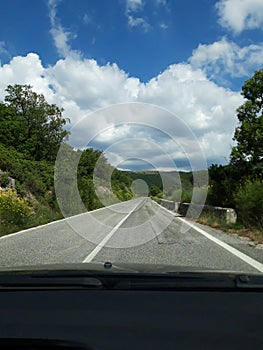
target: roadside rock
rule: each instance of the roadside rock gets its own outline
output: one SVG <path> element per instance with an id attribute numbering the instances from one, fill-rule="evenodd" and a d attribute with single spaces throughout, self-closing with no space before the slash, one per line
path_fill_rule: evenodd
<path id="1" fill-rule="evenodd" d="M 247 241 L 245 242 L 249 242 L 252 240 L 248 237 L 246 237 L 240 236 L 240 240 L 245 241 L 243 242 Z"/>

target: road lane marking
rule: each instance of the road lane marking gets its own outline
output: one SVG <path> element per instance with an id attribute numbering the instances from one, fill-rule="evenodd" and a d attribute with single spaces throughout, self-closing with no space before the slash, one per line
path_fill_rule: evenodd
<path id="1" fill-rule="evenodd" d="M 122 219 L 105 237 L 94 249 L 82 262 L 84 263 L 88 263 L 92 261 L 95 257 L 105 245 L 114 234 L 119 228 L 127 219 L 141 204 L 143 202 L 141 201 Z"/>
<path id="2" fill-rule="evenodd" d="M 25 229 L 17 232 L 5 235 L 0 237 L 0 240 L 9 239 L 17 235 L 24 234 L 22 233 L 27 233 L 33 231 L 52 225 L 57 224 L 64 222 L 68 222 L 70 219 L 75 218 L 96 212 L 101 211 L 107 208 L 107 209 L 111 209 L 112 207 L 117 206 L 123 202 L 119 202 L 121 203 L 116 203 L 106 207 L 102 207 L 91 211 L 87 211 L 83 213 L 81 213 L 61 219 L 56 220 L 45 224 L 43 224 Z M 134 199 L 130 200 L 133 201 Z M 125 203 L 128 202 L 127 200 Z"/>
<path id="3" fill-rule="evenodd" d="M 263 272 L 263 264 L 243 253 L 237 249 L 218 239 L 208 233 L 200 228 L 189 222 L 183 218 L 179 217 L 178 218 L 178 219 L 184 222 L 207 238 L 220 246 L 231 253 L 251 266 L 261 272 Z"/>
<path id="4" fill-rule="evenodd" d="M 213 236 L 195 225 L 192 223 L 181 217 L 178 217 L 178 214 L 169 210 L 158 203 L 154 201 L 153 202 L 155 203 L 161 208 L 173 215 L 178 219 L 182 221 L 200 233 L 204 236 L 220 246 L 248 264 L 257 270 L 261 272 L 263 272 L 263 264 L 243 253 L 237 249 L 218 239 Z"/>

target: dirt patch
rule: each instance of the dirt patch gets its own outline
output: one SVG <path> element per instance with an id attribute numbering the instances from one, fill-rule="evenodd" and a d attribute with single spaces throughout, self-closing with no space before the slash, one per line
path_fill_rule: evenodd
<path id="1" fill-rule="evenodd" d="M 227 232 L 229 233 L 236 234 L 243 237 L 247 237 L 254 241 L 258 242 L 259 243 L 263 243 L 263 233 L 258 230 L 240 229 L 239 230 L 233 229 L 228 229 Z"/>

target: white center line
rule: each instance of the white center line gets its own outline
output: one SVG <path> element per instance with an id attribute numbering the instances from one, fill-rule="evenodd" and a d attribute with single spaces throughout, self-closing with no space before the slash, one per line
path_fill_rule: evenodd
<path id="1" fill-rule="evenodd" d="M 114 234 L 119 228 L 127 219 L 141 204 L 142 201 L 141 201 L 116 225 L 94 249 L 82 262 L 85 263 L 91 262 L 94 258 L 105 245 Z"/>
<path id="2" fill-rule="evenodd" d="M 257 270 L 261 272 L 263 272 L 263 264 L 243 253 L 229 245 L 216 238 L 200 228 L 182 218 L 177 218 L 182 221 L 200 233 L 204 236 L 220 246 L 245 262 L 250 265 Z"/>

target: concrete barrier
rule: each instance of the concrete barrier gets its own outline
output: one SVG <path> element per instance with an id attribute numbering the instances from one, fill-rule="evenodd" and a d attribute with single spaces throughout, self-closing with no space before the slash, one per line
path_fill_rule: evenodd
<path id="1" fill-rule="evenodd" d="M 221 219 L 225 220 L 227 224 L 228 223 L 236 223 L 237 219 L 237 215 L 234 209 L 230 208 L 214 207 L 215 206 L 206 205 L 202 206 L 197 204 L 193 204 L 187 203 L 175 202 L 163 199 L 161 199 L 160 202 L 161 205 L 170 210 L 174 211 L 183 215 L 186 215 L 186 212 L 189 218 L 196 218 L 199 216 L 200 212 L 205 213 L 210 213 Z"/>
<path id="2" fill-rule="evenodd" d="M 170 210 L 175 211 L 175 203 L 174 201 L 164 200 L 166 199 L 161 199 L 160 202 L 161 205 L 166 208 Z"/>
<path id="3" fill-rule="evenodd" d="M 180 203 L 179 207 L 178 212 L 186 216 L 186 212 L 188 217 L 196 217 L 196 214 L 200 213 L 200 209 L 202 213 L 209 213 L 214 215 L 219 218 L 224 220 L 228 223 L 236 223 L 237 219 L 237 215 L 235 210 L 233 208 L 213 207 L 215 206 L 206 205 L 202 206 L 195 204 L 191 204 L 191 208 L 189 203 Z"/>

